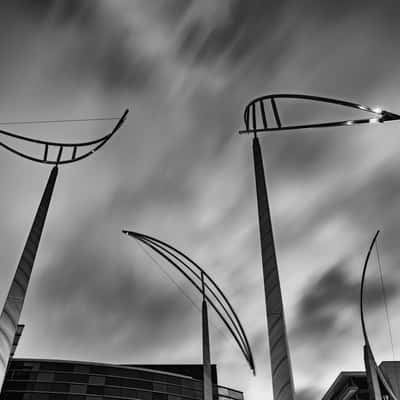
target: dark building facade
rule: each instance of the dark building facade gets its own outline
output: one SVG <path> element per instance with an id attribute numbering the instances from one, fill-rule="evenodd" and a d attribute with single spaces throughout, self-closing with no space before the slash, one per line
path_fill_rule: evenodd
<path id="1" fill-rule="evenodd" d="M 367 377 L 365 372 L 357 371 L 351 372 L 341 372 L 321 400 L 368 400 L 370 399 L 369 395 Z M 395 394 L 399 397 L 400 389 L 400 361 L 394 361 L 392 362 L 386 361 L 381 363 L 379 367 L 382 371 Z M 383 385 L 380 385 L 383 400 L 390 399 Z"/>
<path id="2" fill-rule="evenodd" d="M 159 400 L 202 400 L 202 365 L 120 365 L 70 361 L 34 359 L 13 359 L 9 366 L 1 395 L 0 400 Z M 243 400 L 243 392 L 217 385 L 216 365 L 212 366 L 212 377 L 214 388 L 214 400 Z"/>

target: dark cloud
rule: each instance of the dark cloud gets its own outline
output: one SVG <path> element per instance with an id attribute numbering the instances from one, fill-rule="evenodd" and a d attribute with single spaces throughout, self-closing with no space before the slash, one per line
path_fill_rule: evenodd
<path id="1" fill-rule="evenodd" d="M 349 267 L 347 261 L 341 261 L 329 269 L 316 281 L 306 289 L 306 293 L 300 300 L 298 304 L 298 313 L 296 317 L 296 323 L 292 333 L 293 337 L 296 341 L 301 341 L 305 340 L 309 341 L 322 340 L 333 343 L 344 333 L 347 332 L 353 328 L 354 320 L 359 320 L 359 298 L 360 282 L 352 280 L 347 271 Z M 378 278 L 366 285 L 366 291 L 365 296 L 367 313 L 375 310 L 380 307 L 383 307 L 383 294 L 381 284 Z M 390 281 L 385 283 L 385 288 L 386 298 L 389 301 L 397 295 L 396 285 Z M 351 312 L 352 316 L 352 320 L 343 321 L 340 317 L 341 312 Z"/>
<path id="2" fill-rule="evenodd" d="M 200 320 L 186 299 L 162 279 L 135 251 L 132 240 L 124 251 L 120 229 L 132 227 L 177 245 L 206 267 L 231 298 L 253 343 L 259 374 L 255 381 L 238 367 L 219 369 L 220 383 L 245 390 L 248 399 L 268 396 L 271 389 L 266 375 L 267 353 L 253 168 L 248 138 L 235 135 L 242 122 L 243 106 L 255 95 L 276 91 L 295 91 L 355 100 L 370 105 L 392 102 L 395 113 L 397 105 L 398 2 L 267 2 L 256 1 L 200 2 L 176 0 L 166 2 L 124 1 L 7 1 L 0 4 L 0 19 L 2 23 L 0 81 L 3 92 L 1 106 L 3 120 L 16 120 L 18 113 L 29 113 L 36 119 L 58 112 L 62 114 L 118 109 L 123 102 L 135 104 L 124 129 L 99 154 L 77 166 L 64 167 L 58 183 L 36 263 L 24 316 L 27 325 L 19 351 L 24 354 L 129 362 L 176 361 L 199 355 Z M 316 398 L 312 384 L 329 385 L 332 374 L 348 366 L 330 357 L 334 348 L 344 349 L 353 363 L 356 359 L 354 332 L 358 332 L 358 281 L 349 261 L 359 256 L 377 224 L 383 229 L 382 257 L 389 261 L 387 292 L 390 300 L 395 301 L 398 225 L 398 135 L 382 134 L 379 141 L 371 135 L 364 127 L 289 135 L 265 136 L 262 141 L 270 192 L 271 207 L 284 288 L 296 286 L 296 300 L 289 290 L 284 296 L 298 313 L 288 310 L 291 348 L 298 358 L 293 357 L 296 384 L 301 387 L 300 398 Z M 28 228 L 44 183 L 38 169 L 7 156 L 1 158 L 3 228 L 7 235 L 0 245 L 3 264 L 11 270 L 18 248 L 23 234 Z M 235 365 L 231 344 L 224 335 L 212 334 L 213 356 L 220 365 Z M 368 276 L 369 316 L 373 321 L 381 306 L 380 287 Z M 332 239 L 330 227 L 339 220 L 350 229 Z M 320 275 L 320 266 L 338 258 L 344 260 Z M 296 118 L 312 116 L 294 107 L 287 109 Z M 324 360 L 325 371 L 314 368 Z M 288 272 L 287 265 L 299 267 Z"/>
<path id="3" fill-rule="evenodd" d="M 123 21 L 116 21 L 117 17 L 101 2 L 60 0 L 31 2 L 27 1 L 6 2 L 0 6 L 3 29 L 8 30 L 12 40 L 23 43 L 18 52 L 18 57 L 30 59 L 30 63 L 42 63 L 41 77 L 45 76 L 47 83 L 88 87 L 95 86 L 101 87 L 110 94 L 116 91 L 144 90 L 155 78 L 155 63 L 142 50 L 134 31 Z M 6 64 L 16 62 L 14 55 L 10 54 Z M 24 14 L 25 24 L 19 18 Z M 35 37 L 30 36 L 32 31 L 36 32 Z M 17 27 L 13 26 L 16 19 Z M 51 63 L 46 62 L 51 58 Z"/>
<path id="4" fill-rule="evenodd" d="M 34 313 L 38 326 L 42 320 L 46 330 L 51 330 L 68 339 L 60 345 L 57 352 L 59 357 L 90 340 L 92 351 L 96 351 L 106 342 L 114 343 L 114 349 L 107 350 L 102 357 L 109 356 L 114 353 L 114 357 L 127 358 L 129 353 L 120 353 L 121 346 L 135 349 L 136 355 L 131 352 L 131 357 L 141 357 L 146 360 L 140 349 L 151 343 L 155 352 L 186 342 L 189 332 L 196 333 L 196 326 L 193 326 L 193 319 L 198 313 L 183 295 L 170 282 L 166 282 L 165 276 L 154 267 L 153 261 L 146 259 L 139 265 L 135 264 L 135 258 L 121 260 L 114 246 L 107 245 L 107 240 L 93 240 L 92 224 L 80 232 L 58 253 L 57 262 L 40 274 L 34 302 L 40 305 Z M 124 240 L 122 236 L 115 232 L 116 239 Z M 136 243 L 132 241 L 131 245 L 134 250 Z"/>

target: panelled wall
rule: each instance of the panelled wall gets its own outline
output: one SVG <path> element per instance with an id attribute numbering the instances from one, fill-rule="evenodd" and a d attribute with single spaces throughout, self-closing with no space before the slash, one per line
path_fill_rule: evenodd
<path id="1" fill-rule="evenodd" d="M 202 400 L 202 382 L 189 376 L 134 367 L 115 366 L 110 364 L 84 363 L 63 361 L 14 359 L 9 367 L 0 400 L 129 400 Z M 214 385 L 214 400 L 243 400 L 242 392 L 232 389 Z"/>

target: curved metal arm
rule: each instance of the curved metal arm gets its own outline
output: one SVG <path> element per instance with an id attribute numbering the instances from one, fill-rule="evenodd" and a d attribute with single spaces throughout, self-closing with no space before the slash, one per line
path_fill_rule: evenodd
<path id="1" fill-rule="evenodd" d="M 30 138 L 3 130 L 0 130 L 0 134 L 18 140 L 16 141 L 28 142 L 37 144 L 43 148 L 43 157 L 41 158 L 26 154 L 0 141 L 0 145 L 11 152 L 24 158 L 33 161 L 44 164 L 58 165 L 76 162 L 89 156 L 102 147 L 120 128 L 126 119 L 129 110 L 127 108 L 111 132 L 101 138 L 94 140 L 85 142 L 73 143 L 67 143 L 47 141 Z M 57 156 L 53 159 L 49 159 L 49 148 L 55 148 L 57 151 Z M 72 149 L 71 155 L 64 159 L 62 157 L 64 148 L 68 148 Z M 83 154 L 77 155 L 78 150 L 84 147 L 90 147 Z"/>
<path id="2" fill-rule="evenodd" d="M 170 245 L 158 239 L 135 232 L 123 230 L 124 233 L 138 240 L 152 249 L 165 259 L 185 276 L 199 292 L 203 294 L 205 299 L 214 309 L 232 335 L 253 372 L 255 373 L 255 367 L 253 358 L 249 343 L 243 328 L 233 308 L 222 291 L 207 273 L 196 263 L 183 253 Z M 208 295 L 211 294 L 212 298 Z"/>
<path id="3" fill-rule="evenodd" d="M 358 124 L 376 123 L 378 122 L 382 123 L 388 121 L 400 119 L 400 115 L 379 109 L 351 102 L 323 97 L 300 94 L 273 94 L 256 98 L 247 105 L 244 112 L 245 129 L 239 131 L 239 134 L 250 133 L 254 134 L 272 131 L 293 130 L 298 129 L 343 126 Z M 327 103 L 348 107 L 374 114 L 373 118 L 355 119 L 320 123 L 316 123 L 297 125 L 285 125 L 281 120 L 276 99 L 296 99 Z M 268 101 L 270 101 L 274 117 L 274 121 L 268 121 L 267 115 L 265 110 Z"/>
<path id="4" fill-rule="evenodd" d="M 393 391 L 389 383 L 385 377 L 383 373 L 377 364 L 371 348 L 366 328 L 364 313 L 364 289 L 366 272 L 371 252 L 380 232 L 379 229 L 374 236 L 369 248 L 364 264 L 361 281 L 360 294 L 360 310 L 362 330 L 363 335 L 366 346 L 370 354 L 374 367 L 381 382 L 393 400 L 398 400 L 397 396 Z"/>
<path id="5" fill-rule="evenodd" d="M 207 294 L 205 288 L 213 296 L 215 301 L 221 306 L 222 310 L 231 322 L 242 341 L 238 343 L 241 348 L 245 347 L 247 353 L 251 352 L 250 347 L 239 319 L 237 317 L 232 307 L 223 293 L 216 284 L 213 284 L 214 287 L 222 297 L 223 301 L 219 298 L 213 289 L 204 278 L 205 277 L 212 282 L 212 279 L 196 264 L 185 255 L 178 250 L 173 248 L 166 243 L 163 242 L 145 235 L 137 234 L 141 237 L 141 241 L 151 247 L 169 261 L 187 277 L 196 288 L 208 299 L 210 304 L 212 303 Z M 174 261 L 160 253 L 158 249 L 162 249 L 167 254 L 190 271 L 201 284 L 201 288 L 186 272 L 176 265 Z M 192 268 L 176 255 L 176 253 L 186 259 L 200 270 L 200 274 L 196 273 Z M 217 309 L 216 311 L 223 320 L 224 318 Z M 168 250 L 168 248 L 175 249 L 172 251 Z M 227 306 L 230 310 L 230 313 L 227 309 Z"/>

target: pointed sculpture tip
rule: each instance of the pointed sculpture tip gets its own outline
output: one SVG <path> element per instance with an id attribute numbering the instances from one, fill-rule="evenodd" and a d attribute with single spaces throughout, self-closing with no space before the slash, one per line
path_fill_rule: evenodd
<path id="1" fill-rule="evenodd" d="M 123 229 L 125 230 L 122 230 L 122 233 L 129 236 L 136 238 L 140 235 L 136 232 L 127 230 Z"/>

